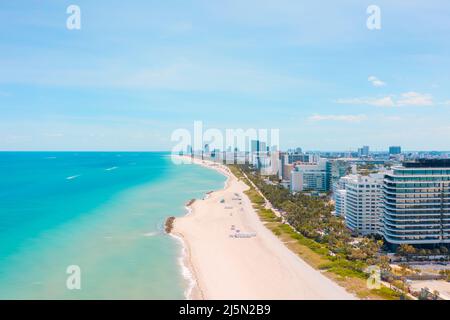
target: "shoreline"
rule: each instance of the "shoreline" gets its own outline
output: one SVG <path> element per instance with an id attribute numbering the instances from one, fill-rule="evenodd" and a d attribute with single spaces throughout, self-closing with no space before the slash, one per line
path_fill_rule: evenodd
<path id="1" fill-rule="evenodd" d="M 192 164 L 200 165 L 215 170 L 227 177 L 223 188 L 209 193 L 202 200 L 197 200 L 188 207 L 190 213 L 175 219 L 172 234 L 183 242 L 184 252 L 183 263 L 192 275 L 194 286 L 186 295 L 186 299 L 254 299 L 258 300 L 271 299 L 354 299 L 354 296 L 325 276 L 319 271 L 314 269 L 286 247 L 260 220 L 249 198 L 243 192 L 249 188 L 246 184 L 238 179 L 223 165 L 206 160 L 192 159 Z"/>
<path id="2" fill-rule="evenodd" d="M 176 219 L 191 216 L 194 212 L 192 205 L 200 200 L 207 200 L 210 196 L 216 192 L 223 190 L 227 188 L 231 173 L 227 169 L 223 171 L 205 164 L 203 161 L 207 161 L 213 164 L 216 164 L 207 160 L 202 160 L 185 156 L 175 156 L 183 161 L 188 161 L 188 163 L 184 163 L 181 165 L 199 165 L 205 168 L 216 171 L 226 177 L 223 188 L 206 192 L 202 199 L 192 199 L 187 202 L 185 206 L 186 213 L 180 217 L 175 217 L 172 223 L 172 229 L 168 234 L 180 242 L 182 247 L 181 251 L 181 255 L 179 258 L 179 263 L 181 267 L 183 277 L 188 283 L 188 287 L 185 291 L 185 296 L 186 300 L 206 300 L 198 281 L 198 277 L 196 273 L 195 266 L 192 261 L 190 245 L 181 232 L 177 232 L 174 227 Z"/>
<path id="3" fill-rule="evenodd" d="M 190 265 L 190 258 L 189 247 L 188 245 L 181 235 L 176 234 L 172 231 L 169 235 L 181 244 L 181 254 L 177 259 L 180 266 L 182 275 L 184 279 L 188 282 L 188 286 L 184 291 L 184 295 L 186 300 L 193 300 L 194 292 L 199 291 L 196 278 L 193 269 Z"/>

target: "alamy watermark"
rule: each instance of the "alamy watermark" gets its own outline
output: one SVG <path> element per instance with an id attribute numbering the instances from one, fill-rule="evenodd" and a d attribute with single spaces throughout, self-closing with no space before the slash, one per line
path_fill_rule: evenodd
<path id="1" fill-rule="evenodd" d="M 81 28 L 81 10 L 79 6 L 77 5 L 71 5 L 67 7 L 66 12 L 69 16 L 66 21 L 66 26 L 68 30 L 80 30 Z"/>
<path id="2" fill-rule="evenodd" d="M 72 4 L 67 7 L 66 12 L 69 16 L 66 21 L 66 26 L 68 30 L 81 30 L 81 9 L 79 5 Z M 372 4 L 367 7 L 366 12 L 369 15 L 366 21 L 366 25 L 369 30 L 381 30 L 381 8 L 377 5 Z"/>
<path id="3" fill-rule="evenodd" d="M 261 156 L 268 155 L 272 152 L 279 151 L 279 129 L 257 129 L 253 128 L 243 129 L 242 128 L 221 130 L 216 128 L 211 128 L 204 130 L 203 121 L 194 121 L 193 130 L 189 130 L 185 128 L 180 128 L 173 131 L 171 137 L 171 141 L 176 143 L 172 149 L 172 161 L 176 164 L 181 164 L 186 162 L 177 157 L 179 155 L 186 155 L 206 157 L 221 161 L 228 164 L 237 163 L 245 163 L 249 156 Z"/>
<path id="4" fill-rule="evenodd" d="M 381 9 L 379 6 L 375 5 L 369 5 L 366 11 L 369 16 L 366 21 L 366 25 L 369 30 L 380 30 L 381 28 Z"/>
<path id="5" fill-rule="evenodd" d="M 71 265 L 67 267 L 66 272 L 69 276 L 67 277 L 66 284 L 66 288 L 69 290 L 81 290 L 81 268 L 77 265 Z"/>

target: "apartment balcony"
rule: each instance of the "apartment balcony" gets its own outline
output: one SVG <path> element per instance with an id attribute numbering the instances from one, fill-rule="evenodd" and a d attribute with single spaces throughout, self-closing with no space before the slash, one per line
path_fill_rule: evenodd
<path id="1" fill-rule="evenodd" d="M 409 219 L 393 218 L 389 216 L 384 216 L 383 219 L 384 221 L 388 221 L 392 224 L 396 225 L 397 224 L 413 224 L 422 223 L 429 224 L 427 223 L 436 224 L 441 224 L 441 219 L 437 218 L 416 219 Z"/>
<path id="2" fill-rule="evenodd" d="M 399 202 L 398 201 L 414 200 L 414 199 L 421 200 L 441 200 L 442 198 L 441 193 L 439 196 L 429 197 L 423 197 L 411 198 L 409 197 L 399 196 L 396 192 L 395 195 L 390 193 L 384 193 L 382 198 L 391 200 L 395 201 Z M 448 197 L 444 197 L 444 199 L 448 199 L 450 203 L 450 196 Z"/>
<path id="3" fill-rule="evenodd" d="M 439 181 L 435 180 L 429 181 L 415 181 L 417 180 L 411 181 L 392 181 L 384 180 L 384 188 L 397 189 L 416 189 L 420 188 L 425 189 L 437 189 L 435 188 L 442 189 L 448 191 L 450 187 L 448 184 L 450 181 Z"/>
<path id="4" fill-rule="evenodd" d="M 448 181 L 449 177 L 449 174 L 443 173 L 445 174 L 421 174 L 403 175 L 393 174 L 389 173 L 384 176 L 384 180 L 395 181 L 397 181 L 403 179 L 413 180 L 418 178 L 425 179 L 425 181 L 430 181 L 426 179 L 433 179 L 433 180 L 437 179 L 441 180 Z"/>
<path id="5" fill-rule="evenodd" d="M 420 192 L 418 191 L 402 192 L 397 189 L 388 190 L 386 187 L 383 191 L 384 196 L 389 195 L 395 196 L 395 198 L 407 199 L 411 197 L 406 197 L 409 195 L 421 196 L 425 195 L 428 196 L 433 195 L 433 198 L 440 198 L 449 199 L 450 197 L 450 193 L 448 192 L 443 192 L 439 190 L 434 191 Z M 427 197 L 413 197 L 416 198 L 429 198 Z"/>
<path id="6" fill-rule="evenodd" d="M 445 216 L 446 215 L 450 214 L 450 211 L 446 212 L 447 211 L 442 211 L 441 208 L 427 209 L 422 209 L 418 208 L 412 209 L 407 209 L 393 208 L 385 205 L 384 207 L 383 205 L 382 211 L 392 215 L 397 215 L 401 216 L 408 215 L 415 215 L 419 216 L 426 215 L 424 216 L 433 215 L 442 215 L 442 212 Z"/>
<path id="7" fill-rule="evenodd" d="M 414 233 L 421 234 L 432 234 L 434 233 L 439 234 L 441 231 L 441 225 L 437 224 L 433 226 L 419 227 L 412 227 L 406 228 L 400 225 L 396 225 L 392 227 L 386 224 L 383 225 L 385 229 L 395 233 L 416 234 Z"/>
<path id="8" fill-rule="evenodd" d="M 440 213 L 444 212 L 444 214 L 448 212 L 450 215 L 450 208 L 442 207 L 442 204 L 439 203 L 435 204 L 430 204 L 426 205 L 420 204 L 396 205 L 393 205 L 388 203 L 384 203 L 384 208 L 385 208 L 392 211 L 433 211 L 440 212 Z"/>
<path id="9" fill-rule="evenodd" d="M 427 224 L 432 223 L 430 224 L 437 223 L 442 224 L 443 222 L 442 217 L 437 216 L 435 217 L 425 217 L 421 218 L 413 217 L 403 217 L 405 218 L 395 216 L 383 215 L 382 214 L 382 219 L 387 220 L 394 224 L 413 223 L 422 223 Z"/>
<path id="10" fill-rule="evenodd" d="M 430 234 L 440 234 L 442 230 L 440 225 L 436 224 L 437 225 L 423 225 L 425 226 L 417 225 L 408 226 L 404 225 L 392 225 L 386 222 L 382 225 L 384 229 L 396 234 Z"/>
<path id="11" fill-rule="evenodd" d="M 442 186 L 441 184 L 431 185 L 423 185 L 417 184 L 413 185 L 409 184 L 407 185 L 403 184 L 393 185 L 384 184 L 381 190 L 402 190 L 403 192 L 414 191 L 418 190 L 419 189 L 424 189 L 424 192 L 428 192 L 436 190 L 443 191 L 444 193 L 448 193 L 450 189 L 450 187 Z"/>
<path id="12" fill-rule="evenodd" d="M 401 232 L 394 230 L 395 231 L 387 229 L 389 228 L 384 227 L 383 230 L 383 234 L 385 234 L 391 237 L 404 238 L 414 238 L 418 239 L 421 238 L 436 239 L 440 239 L 441 233 L 439 232 Z"/>
<path id="13" fill-rule="evenodd" d="M 393 244 L 413 244 L 411 245 L 417 244 L 415 245 L 422 244 L 433 244 L 446 243 L 450 243 L 450 239 L 441 239 L 438 237 L 405 237 L 391 236 L 383 232 L 382 233 L 386 241 Z"/>

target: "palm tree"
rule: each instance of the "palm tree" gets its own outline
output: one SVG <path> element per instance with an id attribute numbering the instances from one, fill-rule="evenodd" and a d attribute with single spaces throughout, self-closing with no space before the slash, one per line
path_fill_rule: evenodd
<path id="1" fill-rule="evenodd" d="M 382 271 L 386 272 L 390 272 L 392 269 L 390 265 L 389 257 L 385 256 L 381 256 L 380 259 L 380 267 Z"/>
<path id="2" fill-rule="evenodd" d="M 402 244 L 398 247 L 397 251 L 397 255 L 398 254 L 401 256 L 405 256 L 407 261 L 409 261 L 410 254 L 411 255 L 416 253 L 416 249 L 412 246 L 407 244 Z"/>

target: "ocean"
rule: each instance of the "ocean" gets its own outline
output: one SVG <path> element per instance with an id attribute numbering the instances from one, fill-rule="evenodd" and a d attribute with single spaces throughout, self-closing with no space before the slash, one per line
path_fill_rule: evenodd
<path id="1" fill-rule="evenodd" d="M 174 165 L 168 153 L 118 152 L 0 152 L 0 299 L 183 299 L 190 282 L 183 273 L 180 261 L 182 247 L 179 241 L 163 232 L 166 217 L 185 215 L 185 203 L 192 198 L 203 198 L 206 192 L 223 188 L 225 177 L 212 170 L 195 165 Z M 69 266 L 77 266 L 80 289 L 68 289 L 67 282 L 71 275 L 67 271 Z"/>

